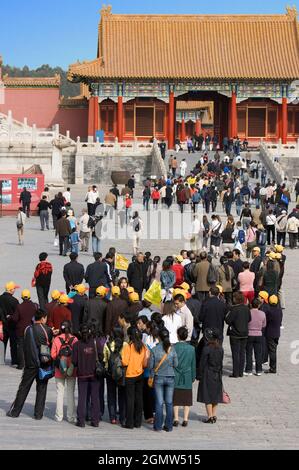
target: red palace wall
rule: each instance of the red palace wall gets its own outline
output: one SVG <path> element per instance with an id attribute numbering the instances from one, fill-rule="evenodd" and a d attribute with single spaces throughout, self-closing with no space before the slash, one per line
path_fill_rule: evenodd
<path id="1" fill-rule="evenodd" d="M 57 112 L 59 104 L 59 88 L 51 89 L 5 88 L 5 100 L 3 105 L 0 105 L 0 111 L 6 115 L 10 109 L 13 114 L 13 118 L 20 121 L 23 121 L 24 117 L 27 117 L 29 126 L 35 124 L 40 128 L 48 128 L 52 127 L 54 118 Z"/>
<path id="2" fill-rule="evenodd" d="M 32 88 L 5 88 L 5 99 L 4 104 L 0 104 L 0 112 L 7 114 L 10 109 L 14 119 L 22 122 L 25 116 L 27 117 L 29 126 L 35 124 L 39 128 L 51 128 L 55 124 L 60 124 L 60 133 L 65 135 L 68 129 L 72 138 L 76 139 L 79 135 L 82 139 L 86 139 L 88 132 L 88 109 L 77 108 L 68 109 L 59 107 L 60 99 L 58 87 L 54 89 Z"/>
<path id="3" fill-rule="evenodd" d="M 81 139 L 86 139 L 88 135 L 88 108 L 84 109 L 80 108 L 76 109 L 77 108 L 70 109 L 60 108 L 57 112 L 53 120 L 54 124 L 58 123 L 60 126 L 60 133 L 65 135 L 67 130 L 70 130 L 70 135 L 72 139 L 76 140 L 79 135 Z"/>

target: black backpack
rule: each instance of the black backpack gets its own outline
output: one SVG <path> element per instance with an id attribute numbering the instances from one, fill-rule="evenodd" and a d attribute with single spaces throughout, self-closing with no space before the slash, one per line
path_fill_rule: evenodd
<path id="1" fill-rule="evenodd" d="M 60 337 L 59 339 L 61 343 L 61 345 L 58 356 L 56 360 L 56 366 L 60 371 L 62 375 L 70 375 L 71 377 L 72 373 L 73 367 L 71 367 L 72 363 L 71 356 L 72 358 L 73 342 L 75 338 L 76 337 L 72 337 L 67 341 Z"/>
<path id="2" fill-rule="evenodd" d="M 214 284 L 216 284 L 217 280 L 217 273 L 216 269 L 211 262 L 210 264 L 207 275 L 207 283 L 211 285 Z"/>
<path id="3" fill-rule="evenodd" d="M 112 351 L 110 346 L 107 342 L 107 346 L 109 350 L 110 354 L 108 362 L 108 373 L 112 380 L 119 384 L 123 384 L 125 377 L 125 370 L 122 364 L 122 360 L 120 352 L 117 350 Z"/>
<path id="4" fill-rule="evenodd" d="M 96 224 L 96 223 L 94 218 L 90 216 L 88 222 L 87 227 L 90 228 L 94 228 Z"/>

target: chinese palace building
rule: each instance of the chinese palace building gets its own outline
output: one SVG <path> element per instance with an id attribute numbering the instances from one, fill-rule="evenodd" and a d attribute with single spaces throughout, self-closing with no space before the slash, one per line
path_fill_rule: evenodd
<path id="1" fill-rule="evenodd" d="M 216 134 L 219 138 L 239 136 L 253 142 L 262 139 L 276 141 L 281 138 L 283 143 L 299 139 L 299 104 L 292 96 L 295 81 L 299 79 L 299 28 L 296 8 L 288 8 L 285 15 L 231 15 L 227 16 L 199 15 L 124 15 L 112 14 L 111 6 L 102 8 L 99 29 L 97 58 L 93 61 L 73 64 L 69 69 L 69 81 L 82 83 L 89 88 L 90 95 L 84 99 L 88 102 L 88 135 L 94 137 L 97 130 L 103 129 L 107 140 L 118 138 L 119 142 L 135 139 L 147 140 L 153 137 L 166 140 L 172 149 L 176 138 L 183 140 L 189 135 L 204 133 Z"/>

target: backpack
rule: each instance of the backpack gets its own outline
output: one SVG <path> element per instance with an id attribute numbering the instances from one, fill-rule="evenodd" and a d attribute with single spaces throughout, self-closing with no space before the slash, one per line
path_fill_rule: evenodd
<path id="1" fill-rule="evenodd" d="M 246 239 L 245 231 L 242 229 L 240 229 L 238 233 L 237 240 L 242 246 L 243 242 L 244 244 Z"/>
<path id="2" fill-rule="evenodd" d="M 88 222 L 87 227 L 90 228 L 94 228 L 95 226 L 95 222 L 94 218 L 90 216 Z"/>
<path id="3" fill-rule="evenodd" d="M 201 199 L 200 193 L 199 192 L 195 192 L 192 197 L 192 202 L 195 203 L 199 203 Z"/>
<path id="4" fill-rule="evenodd" d="M 73 372 L 73 368 L 71 359 L 72 355 L 74 337 L 72 337 L 67 341 L 60 337 L 59 339 L 61 343 L 61 347 L 59 351 L 58 357 L 56 361 L 56 366 L 59 370 L 63 376 L 72 376 Z"/>
<path id="5" fill-rule="evenodd" d="M 287 196 L 283 194 L 282 194 L 281 198 L 281 202 L 282 202 L 287 205 L 289 204 L 289 200 Z"/>
<path id="6" fill-rule="evenodd" d="M 217 273 L 216 269 L 211 262 L 210 264 L 207 275 L 207 283 L 210 284 L 216 284 L 217 280 Z"/>
<path id="7" fill-rule="evenodd" d="M 108 372 L 113 381 L 117 382 L 115 383 L 120 383 L 124 381 L 125 375 L 125 371 L 122 362 L 121 356 L 119 351 L 112 351 L 110 346 L 107 342 L 107 346 L 109 350 L 110 354 L 108 362 Z"/>
<path id="8" fill-rule="evenodd" d="M 287 217 L 286 215 L 282 215 L 277 219 L 276 224 L 276 230 L 278 230 L 280 232 L 284 232 L 286 230 L 287 222 Z"/>
<path id="9" fill-rule="evenodd" d="M 293 233 L 297 232 L 298 228 L 294 217 L 293 217 L 289 219 L 288 226 L 288 231 L 293 232 Z"/>
<path id="10" fill-rule="evenodd" d="M 257 241 L 258 245 L 263 246 L 265 246 L 267 242 L 267 236 L 266 232 L 262 231 L 263 232 L 259 232 L 258 239 Z"/>
<path id="11" fill-rule="evenodd" d="M 135 226 L 134 225 L 134 230 L 135 232 L 139 232 L 140 230 L 140 224 L 139 220 Z"/>

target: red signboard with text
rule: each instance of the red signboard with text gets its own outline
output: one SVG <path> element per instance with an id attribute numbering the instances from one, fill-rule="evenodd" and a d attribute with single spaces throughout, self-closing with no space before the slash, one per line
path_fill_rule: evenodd
<path id="1" fill-rule="evenodd" d="M 24 187 L 31 192 L 32 197 L 31 200 L 31 211 L 34 213 L 37 209 L 37 205 L 41 198 L 41 195 L 44 189 L 44 174 L 0 174 L 0 180 L 2 183 L 2 211 L 3 215 L 10 213 L 16 213 L 21 206 L 19 202 L 21 192 L 22 192 Z"/>

